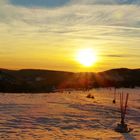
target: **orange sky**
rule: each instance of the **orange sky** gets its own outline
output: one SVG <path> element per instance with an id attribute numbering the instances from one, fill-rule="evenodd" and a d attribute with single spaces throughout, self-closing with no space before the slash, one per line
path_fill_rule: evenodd
<path id="1" fill-rule="evenodd" d="M 96 2 L 88 4 L 88 1 L 83 0 L 84 4 L 79 1 L 74 1 L 68 0 L 68 4 L 60 5 L 56 7 L 44 7 L 40 4 L 37 6 L 38 3 L 32 7 L 26 5 L 22 3 L 16 3 L 16 1 L 13 3 L 8 0 L 7 1 L 1 0 L 0 5 L 0 68 L 17 69 L 27 68 L 44 69 L 48 69 L 70 71 L 101 71 L 113 68 L 127 67 L 128 68 L 140 68 L 140 38 L 139 40 L 140 32 L 139 19 L 140 15 L 139 10 L 139 4 L 114 4 L 106 3 L 106 7 L 101 3 L 96 3 Z M 80 64 L 76 59 L 79 51 L 86 48 L 90 48 L 96 52 L 97 57 L 97 61 L 92 66 L 87 68 Z"/>

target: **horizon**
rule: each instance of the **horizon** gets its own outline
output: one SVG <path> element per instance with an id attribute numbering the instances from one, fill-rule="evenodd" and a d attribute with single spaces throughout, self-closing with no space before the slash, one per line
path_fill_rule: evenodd
<path id="1" fill-rule="evenodd" d="M 27 70 L 31 70 L 35 71 L 33 70 L 38 71 L 36 70 L 41 71 L 51 71 L 62 72 L 75 73 L 97 73 L 104 72 L 112 70 L 118 70 L 122 69 L 133 70 L 140 70 L 140 68 L 134 68 L 134 69 L 123 67 L 121 68 L 114 68 L 101 71 L 96 71 L 98 72 L 92 71 L 76 71 L 78 72 L 72 71 L 65 71 L 61 70 L 49 69 L 34 69 L 30 68 L 20 69 L 12 69 L 0 68 L 0 70 L 5 70 L 16 71 Z"/>
<path id="2" fill-rule="evenodd" d="M 139 38 L 140 34 L 140 11 L 139 13 L 140 3 L 138 0 L 127 0 L 123 1 L 117 0 L 46 0 L 7 0 L 0 0 L 0 67 L 13 70 L 28 69 L 37 69 L 46 70 L 46 69 L 58 71 L 79 72 L 99 72 L 117 68 L 140 69 L 140 46 L 139 48 L 140 40 Z"/>

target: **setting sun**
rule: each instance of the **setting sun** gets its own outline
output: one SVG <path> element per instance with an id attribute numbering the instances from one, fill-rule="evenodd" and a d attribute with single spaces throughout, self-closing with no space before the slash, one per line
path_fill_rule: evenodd
<path id="1" fill-rule="evenodd" d="M 87 67 L 89 67 L 93 65 L 97 60 L 97 58 L 96 53 L 91 49 L 88 48 L 80 50 L 77 54 L 77 61 L 81 64 Z"/>

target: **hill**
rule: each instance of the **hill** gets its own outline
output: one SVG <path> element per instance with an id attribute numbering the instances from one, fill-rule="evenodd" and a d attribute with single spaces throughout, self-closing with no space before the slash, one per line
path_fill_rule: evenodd
<path id="1" fill-rule="evenodd" d="M 51 92 L 56 90 L 65 89 L 85 89 L 101 87 L 131 87 L 140 86 L 140 69 L 130 69 L 123 68 L 119 69 L 114 69 L 102 72 L 96 73 L 89 72 L 81 73 L 76 73 L 60 71 L 44 70 L 25 69 L 21 70 L 14 70 L 0 69 L 0 92 L 31 92 L 35 93 L 42 92 Z"/>

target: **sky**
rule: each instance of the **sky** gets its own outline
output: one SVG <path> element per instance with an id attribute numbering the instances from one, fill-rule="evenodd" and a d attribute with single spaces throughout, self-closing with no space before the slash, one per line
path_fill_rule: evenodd
<path id="1" fill-rule="evenodd" d="M 40 69 L 46 69 L 68 71 L 78 72 L 81 71 L 96 71 L 94 72 L 102 71 L 114 68 L 120 68 L 124 67 L 133 69 L 140 68 L 140 0 L 0 0 L 0 67 L 10 69 L 23 69 L 27 68 Z M 96 54 L 97 60 L 95 64 L 89 68 L 85 67 L 75 60 L 79 51 L 85 49 L 86 47 L 94 50 Z"/>

